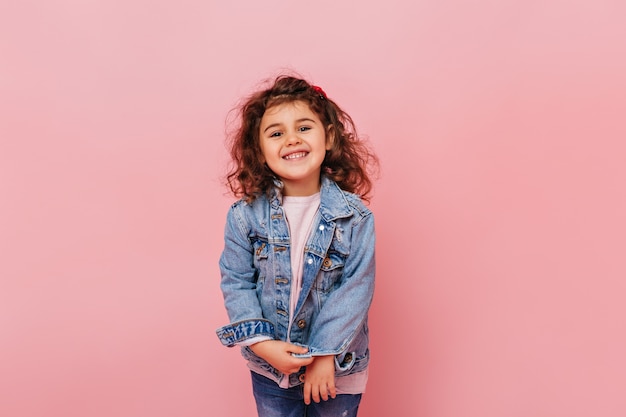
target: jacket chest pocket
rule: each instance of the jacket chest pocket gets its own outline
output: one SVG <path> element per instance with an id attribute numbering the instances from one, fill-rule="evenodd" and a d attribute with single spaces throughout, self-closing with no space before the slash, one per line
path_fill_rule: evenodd
<path id="1" fill-rule="evenodd" d="M 334 251 L 329 251 L 324 259 L 320 268 L 320 272 L 316 280 L 315 286 L 316 290 L 325 293 L 332 291 L 335 286 L 339 284 L 342 275 L 346 257 L 338 252 Z"/>

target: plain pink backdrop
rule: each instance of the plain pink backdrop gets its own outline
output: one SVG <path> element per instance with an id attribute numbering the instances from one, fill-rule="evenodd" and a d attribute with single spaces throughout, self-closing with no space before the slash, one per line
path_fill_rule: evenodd
<path id="1" fill-rule="evenodd" d="M 378 285 L 370 320 L 373 333 L 371 378 L 360 416 L 487 417 L 616 417 L 626 415 L 626 122 L 626 6 L 619 0 L 397 1 L 227 1 L 54 0 L 0 2 L 0 415 L 10 417 L 182 417 L 255 415 L 247 369 L 237 350 L 222 348 L 213 331 L 227 321 L 222 305 L 217 264 L 226 209 L 232 201 L 219 181 L 228 158 L 223 143 L 226 114 L 259 80 L 291 67 L 322 87 L 349 112 L 380 155 L 383 171 L 373 200 L 378 232 Z"/>

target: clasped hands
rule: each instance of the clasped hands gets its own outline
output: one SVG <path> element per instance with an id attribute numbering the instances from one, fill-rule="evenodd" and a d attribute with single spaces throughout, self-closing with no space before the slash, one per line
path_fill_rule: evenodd
<path id="1" fill-rule="evenodd" d="M 277 340 L 267 340 L 250 345 L 250 348 L 256 355 L 262 358 L 275 368 L 281 372 L 288 375 L 299 371 L 302 366 L 306 366 L 306 371 L 304 375 L 304 401 L 307 405 L 311 403 L 311 400 L 318 403 L 322 400 L 326 401 L 330 398 L 336 398 L 334 356 L 298 357 L 293 355 L 308 353 L 308 348 Z"/>

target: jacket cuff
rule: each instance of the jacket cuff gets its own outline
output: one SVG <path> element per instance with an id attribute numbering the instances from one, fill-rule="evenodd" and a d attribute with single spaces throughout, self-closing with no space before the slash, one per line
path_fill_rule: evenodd
<path id="1" fill-rule="evenodd" d="M 239 343 L 248 339 L 260 336 L 267 336 L 272 339 L 274 339 L 274 326 L 270 321 L 262 319 L 252 319 L 229 324 L 220 328 L 216 332 L 218 337 L 224 346 L 232 347 Z"/>

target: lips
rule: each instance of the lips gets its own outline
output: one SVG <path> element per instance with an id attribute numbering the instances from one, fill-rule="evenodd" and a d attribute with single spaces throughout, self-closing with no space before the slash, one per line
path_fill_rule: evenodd
<path id="1" fill-rule="evenodd" d="M 294 152 L 284 156 L 281 158 L 288 160 L 296 159 L 305 157 L 308 153 L 309 152 L 300 151 L 302 152 Z"/>

